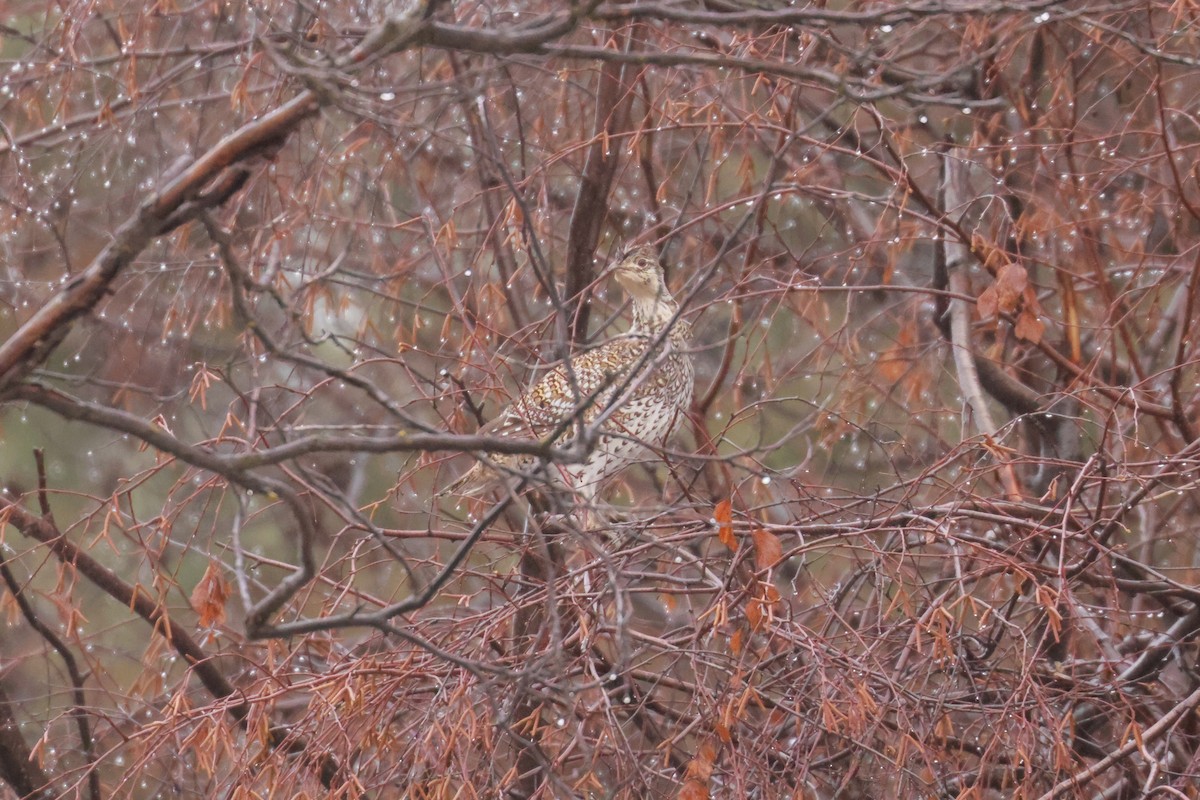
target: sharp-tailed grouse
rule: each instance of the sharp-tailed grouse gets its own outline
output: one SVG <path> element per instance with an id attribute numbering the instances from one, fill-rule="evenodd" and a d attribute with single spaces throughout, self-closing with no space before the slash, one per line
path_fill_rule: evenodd
<path id="1" fill-rule="evenodd" d="M 669 440 L 682 421 L 692 397 L 694 373 L 690 349 L 690 325 L 678 317 L 679 307 L 666 286 L 661 265 L 653 247 L 641 246 L 624 253 L 612 273 L 631 298 L 633 311 L 630 331 L 594 348 L 571 356 L 570 367 L 558 364 L 479 432 L 487 435 L 524 439 L 542 439 L 560 430 L 556 445 L 566 447 L 579 436 L 579 423 L 591 430 L 599 419 L 595 445 L 583 463 L 550 466 L 550 476 L 590 502 L 603 483 Z M 474 494 L 496 485 L 498 479 L 532 470 L 538 462 L 532 456 L 494 455 L 476 465 L 450 487 Z"/>

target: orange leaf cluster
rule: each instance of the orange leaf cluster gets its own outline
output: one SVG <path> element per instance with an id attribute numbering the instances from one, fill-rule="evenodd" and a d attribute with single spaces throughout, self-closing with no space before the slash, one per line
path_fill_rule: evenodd
<path id="1" fill-rule="evenodd" d="M 977 307 L 981 316 L 986 319 L 995 316 L 999 313 L 1014 313 L 1028 284 L 1028 276 L 1025 268 L 1009 261 L 998 269 L 994 283 L 983 291 L 977 299 Z"/>
<path id="2" fill-rule="evenodd" d="M 706 800 L 710 797 L 709 790 L 709 783 L 718 751 L 716 745 L 711 741 L 706 741 L 700 745 L 696 754 L 688 764 L 686 770 L 686 778 L 677 795 L 677 800 Z"/>
<path id="3" fill-rule="evenodd" d="M 1003 314 L 1017 314 L 1014 331 L 1018 338 L 1035 344 L 1041 340 L 1045 327 L 1038 314 L 1036 297 L 1028 284 L 1028 273 L 1024 267 L 1012 262 L 1005 262 L 996 272 L 995 281 L 978 296 L 976 303 L 980 317 L 987 319 Z"/>
<path id="4" fill-rule="evenodd" d="M 737 550 L 737 542 L 732 529 L 732 507 L 731 500 L 727 499 L 721 501 L 715 506 L 713 516 L 718 526 L 718 539 L 731 550 Z"/>

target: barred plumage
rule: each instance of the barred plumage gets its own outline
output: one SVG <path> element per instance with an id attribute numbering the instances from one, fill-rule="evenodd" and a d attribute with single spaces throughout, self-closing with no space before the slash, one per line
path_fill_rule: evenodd
<path id="1" fill-rule="evenodd" d="M 694 374 L 690 350 L 690 326 L 678 316 L 679 307 L 667 289 L 661 265 L 652 247 L 639 247 L 623 255 L 612 273 L 631 298 L 634 316 L 630 330 L 598 347 L 570 357 L 570 371 L 565 364 L 553 368 L 528 391 L 479 432 L 490 435 L 524 439 L 543 439 L 577 414 L 586 426 L 601 418 L 596 445 L 584 463 L 556 466 L 550 470 L 554 479 L 590 501 L 603 483 L 649 453 L 651 447 L 662 446 L 680 425 L 692 398 Z M 481 461 L 449 488 L 467 487 L 466 494 L 490 488 L 501 475 L 531 470 L 537 461 L 527 456 L 496 455 L 489 459 L 502 470 Z M 578 436 L 578 423 L 571 421 L 555 443 L 566 447 Z"/>

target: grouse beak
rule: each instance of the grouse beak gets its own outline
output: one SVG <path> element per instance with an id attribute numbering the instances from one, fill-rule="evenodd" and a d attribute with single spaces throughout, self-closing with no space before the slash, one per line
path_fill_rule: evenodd
<path id="1" fill-rule="evenodd" d="M 605 277 L 613 277 L 620 281 L 627 280 L 634 274 L 629 262 L 629 252 L 621 252 L 614 265 L 606 272 Z"/>
<path id="2" fill-rule="evenodd" d="M 631 267 L 627 261 L 622 260 L 612 269 L 610 275 L 618 281 L 623 287 L 637 286 L 644 282 L 638 272 Z"/>

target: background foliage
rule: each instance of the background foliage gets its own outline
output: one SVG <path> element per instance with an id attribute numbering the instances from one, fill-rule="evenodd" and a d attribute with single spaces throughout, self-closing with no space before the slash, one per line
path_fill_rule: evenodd
<path id="1" fill-rule="evenodd" d="M 842 797 L 1076 798 L 1195 797 L 1200 764 L 1196 510 L 1200 248 L 1198 9 L 1190 1 L 782 3 L 746 0 L 591 2 L 13 2 L 0 15 L 0 570 L 0 795 L 11 797 Z M 661 461 L 631 470 L 605 494 L 618 511 L 592 518 L 538 513 L 570 497 L 461 499 L 442 490 L 480 454 L 505 446 L 560 459 L 544 442 L 499 443 L 473 433 L 549 363 L 623 329 L 625 308 L 602 271 L 619 245 L 657 242 L 696 336 L 697 387 L 688 425 Z"/>

